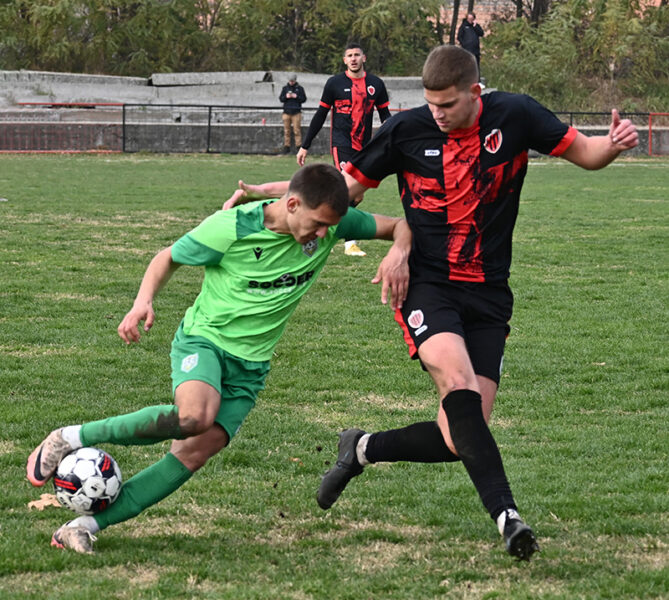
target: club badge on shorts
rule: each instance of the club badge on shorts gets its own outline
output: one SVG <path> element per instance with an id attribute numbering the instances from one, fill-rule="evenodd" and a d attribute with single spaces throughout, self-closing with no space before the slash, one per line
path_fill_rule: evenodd
<path id="1" fill-rule="evenodd" d="M 426 324 L 424 324 L 424 315 L 422 310 L 418 309 L 411 312 L 407 320 L 409 326 L 415 330 L 413 334 L 417 336 L 424 332 L 428 328 Z"/>
<path id="2" fill-rule="evenodd" d="M 182 360 L 181 367 L 181 372 L 188 373 L 197 366 L 200 354 L 196 353 L 191 355 L 187 356 Z"/>

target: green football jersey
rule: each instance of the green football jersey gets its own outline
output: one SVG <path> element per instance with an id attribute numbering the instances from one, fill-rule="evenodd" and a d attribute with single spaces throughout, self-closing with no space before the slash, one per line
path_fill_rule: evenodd
<path id="1" fill-rule="evenodd" d="M 369 214 L 350 207 L 338 225 L 329 228 L 326 237 L 301 245 L 289 234 L 279 234 L 265 228 L 263 206 L 268 202 L 259 201 L 216 212 L 174 244 L 171 252 L 173 261 L 181 264 L 205 266 L 205 272 L 201 292 L 185 314 L 183 326 L 185 334 L 205 337 L 229 353 L 247 360 L 258 361 L 269 360 L 290 316 L 323 267 L 332 248 L 339 239 L 372 239 L 376 232 L 375 219 Z"/>

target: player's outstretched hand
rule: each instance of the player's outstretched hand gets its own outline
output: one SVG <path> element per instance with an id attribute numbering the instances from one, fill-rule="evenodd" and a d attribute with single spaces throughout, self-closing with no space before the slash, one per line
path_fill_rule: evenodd
<path id="1" fill-rule="evenodd" d="M 132 342 L 139 342 L 141 333 L 140 335 L 139 324 L 144 321 L 144 331 L 148 332 L 153 325 L 155 318 L 155 314 L 151 304 L 145 304 L 141 305 L 133 305 L 133 308 L 127 313 L 117 329 L 119 335 L 128 346 Z"/>
<path id="2" fill-rule="evenodd" d="M 388 303 L 388 295 L 390 292 L 391 308 L 394 310 L 401 308 L 408 292 L 409 270 L 406 255 L 394 246 L 391 246 L 390 250 L 380 263 L 375 276 L 371 281 L 374 284 L 381 283 L 381 301 L 384 305 Z"/>
<path id="3" fill-rule="evenodd" d="M 305 148 L 300 148 L 296 156 L 296 160 L 297 164 L 301 167 L 304 166 L 306 158 L 308 152 Z"/>
<path id="4" fill-rule="evenodd" d="M 222 210 L 227 210 L 232 208 L 237 205 L 256 200 L 260 200 L 279 197 L 288 189 L 288 182 L 273 182 L 262 184 L 248 184 L 241 180 L 238 180 L 238 188 L 222 206 Z"/>
<path id="5" fill-rule="evenodd" d="M 225 210 L 231 209 L 239 203 L 244 203 L 239 201 L 247 195 L 247 186 L 242 180 L 238 180 L 238 189 L 226 200 L 222 206 L 222 209 Z"/>
<path id="6" fill-rule="evenodd" d="M 630 149 L 636 147 L 639 142 L 637 129 L 629 119 L 621 119 L 617 109 L 612 109 L 612 119 L 609 134 L 612 144 L 621 151 Z"/>

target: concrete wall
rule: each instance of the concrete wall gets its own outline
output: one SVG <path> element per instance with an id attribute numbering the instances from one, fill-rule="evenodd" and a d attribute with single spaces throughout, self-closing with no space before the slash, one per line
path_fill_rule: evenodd
<path id="1" fill-rule="evenodd" d="M 279 154 L 283 145 L 283 129 L 280 125 L 236 124 L 213 123 L 209 130 L 206 124 L 186 123 L 126 123 L 125 139 L 121 123 L 61 122 L 28 123 L 24 122 L 0 122 L 0 151 L 83 151 L 172 152 L 195 153 L 201 152 L 259 154 Z M 329 127 L 325 126 L 314 141 L 310 150 L 310 155 L 329 154 Z M 653 154 L 669 154 L 669 129 L 654 131 L 653 140 Z M 648 155 L 648 128 L 643 128 L 639 130 L 640 140 L 639 146 L 626 154 L 630 156 Z M 598 128 L 580 128 L 587 135 L 604 135 L 609 130 Z"/>
<path id="2" fill-rule="evenodd" d="M 275 71 L 155 74 L 148 78 L 140 78 L 27 71 L 0 71 L 0 150 L 122 150 L 121 109 L 97 105 L 94 110 L 26 107 L 23 103 L 99 103 L 144 104 L 154 108 L 153 113 L 164 113 L 144 122 L 129 120 L 126 130 L 125 149 L 129 151 L 190 152 L 211 152 L 272 154 L 279 151 L 283 143 L 278 96 L 290 73 Z M 410 108 L 424 103 L 420 79 L 416 77 L 384 77 L 389 93 L 391 109 Z M 328 74 L 298 73 L 298 80 L 305 88 L 308 98 L 304 105 L 303 128 L 304 133 L 317 105 Z M 321 130 L 311 149 L 311 154 L 328 154 L 329 130 L 327 126 Z M 667 129 L 653 137 L 653 149 L 658 153 L 668 153 Z M 222 108 L 212 116 L 213 128 L 207 133 L 207 106 L 229 107 L 238 106 L 249 107 L 245 112 Z M 648 153 L 648 131 L 640 126 L 640 146 L 629 154 L 642 155 Z M 585 133 L 598 133 L 606 130 L 575 125 Z M 192 110 L 177 105 L 194 105 Z"/>
<path id="3" fill-rule="evenodd" d="M 281 89 L 287 82 L 290 72 L 268 71 L 195 73 L 173 73 L 155 74 L 148 78 L 140 78 L 43 72 L 21 70 L 17 71 L 0 71 L 0 107 L 9 107 L 28 102 L 66 103 L 70 102 L 93 103 L 117 103 L 180 104 L 281 107 L 278 99 Z M 423 103 L 421 83 L 419 77 L 385 77 L 392 108 L 409 108 Z M 307 100 L 303 107 L 316 109 L 328 74 L 298 73 L 298 81 L 305 89 Z"/>

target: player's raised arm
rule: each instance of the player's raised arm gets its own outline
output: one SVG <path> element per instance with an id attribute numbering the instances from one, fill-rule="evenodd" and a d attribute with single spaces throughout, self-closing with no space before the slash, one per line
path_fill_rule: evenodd
<path id="1" fill-rule="evenodd" d="M 280 198 L 288 189 L 289 181 L 278 181 L 255 185 L 246 183 L 239 179 L 238 188 L 222 206 L 222 210 L 227 210 L 241 204 L 252 201 L 273 198 Z"/>
<path id="2" fill-rule="evenodd" d="M 380 263 L 372 283 L 382 283 L 381 300 L 383 304 L 388 304 L 388 295 L 390 292 L 391 308 L 395 310 L 401 308 L 408 292 L 409 274 L 408 260 L 411 248 L 412 238 L 412 233 L 405 219 L 401 218 L 392 218 L 374 214 L 377 228 L 376 239 L 393 239 L 393 244 L 386 255 Z"/>
<path id="3" fill-rule="evenodd" d="M 613 108 L 610 128 L 607 135 L 589 137 L 579 132 L 573 142 L 561 156 L 567 160 L 583 168 L 590 170 L 600 169 L 608 165 L 622 152 L 638 146 L 638 131 L 629 119 L 621 119 L 617 110 Z"/>
<path id="4" fill-rule="evenodd" d="M 144 321 L 144 331 L 148 332 L 152 326 L 155 319 L 155 315 L 152 303 L 159 290 L 164 286 L 174 272 L 180 265 L 171 259 L 171 246 L 156 254 L 147 268 L 132 308 L 124 317 L 117 330 L 120 337 L 128 344 L 132 342 L 139 342 L 140 337 L 139 324 Z"/>
<path id="5" fill-rule="evenodd" d="M 363 199 L 364 194 L 369 188 L 358 182 L 355 178 L 345 171 L 342 172 L 348 187 L 349 191 L 349 197 L 351 201 L 355 203 L 356 207 Z"/>

